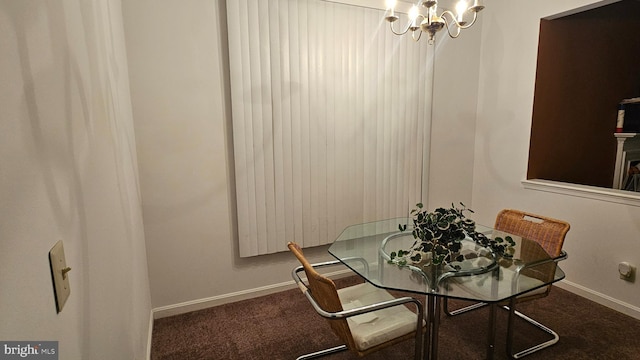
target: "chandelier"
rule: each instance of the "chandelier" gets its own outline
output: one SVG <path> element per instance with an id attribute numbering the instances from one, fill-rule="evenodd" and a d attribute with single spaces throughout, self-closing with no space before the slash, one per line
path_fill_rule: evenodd
<path id="1" fill-rule="evenodd" d="M 429 34 L 429 43 L 433 43 L 435 34 L 446 27 L 448 33 L 451 38 L 457 38 L 462 30 L 471 27 L 476 22 L 478 14 L 484 7 L 479 0 L 473 0 L 473 5 L 469 7 L 466 0 L 460 0 L 455 7 L 455 13 L 449 10 L 444 10 L 438 15 L 438 0 L 418 1 L 409 11 L 407 24 L 402 31 L 398 31 L 393 27 L 399 18 L 395 13 L 396 0 L 386 0 L 386 6 L 389 13 L 384 19 L 389 22 L 391 31 L 397 35 L 405 35 L 409 30 L 414 41 L 418 41 L 424 31 Z M 419 9 L 418 4 L 427 9 L 424 15 Z"/>

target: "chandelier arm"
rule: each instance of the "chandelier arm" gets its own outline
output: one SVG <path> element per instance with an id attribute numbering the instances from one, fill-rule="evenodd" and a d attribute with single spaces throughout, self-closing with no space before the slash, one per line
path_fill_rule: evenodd
<path id="1" fill-rule="evenodd" d="M 446 21 L 447 19 L 447 14 L 449 19 L 449 20 L 453 22 L 457 28 L 462 29 L 462 30 L 467 29 L 474 25 L 478 17 L 477 12 L 478 11 L 472 11 L 473 13 L 473 17 L 472 21 L 468 23 L 465 22 L 459 23 L 455 14 L 449 10 L 447 10 L 442 13 L 440 17 Z M 471 10 L 467 10 L 468 13 Z"/>
<path id="2" fill-rule="evenodd" d="M 412 32 L 415 32 L 415 30 L 419 29 L 419 26 L 411 26 L 415 23 L 419 23 L 420 21 L 425 19 L 425 15 L 419 14 L 418 15 L 414 21 L 409 20 L 406 27 L 403 31 L 399 32 L 395 31 L 393 25 L 395 21 L 394 22 L 390 22 L 390 28 L 392 32 L 396 35 L 402 35 L 406 34 L 409 30 L 412 30 Z"/>
<path id="3" fill-rule="evenodd" d="M 404 35 L 409 30 L 410 24 L 410 22 L 404 31 L 400 32 L 395 31 L 394 26 L 393 27 L 394 22 L 390 22 L 389 25 L 391 30 L 393 34 L 398 35 Z"/>
<path id="4" fill-rule="evenodd" d="M 460 28 L 463 29 L 467 29 L 474 25 L 478 17 L 477 12 L 474 11 L 473 13 L 473 17 L 472 21 L 464 25 L 460 25 Z"/>
<path id="5" fill-rule="evenodd" d="M 457 19 L 456 15 L 451 12 L 450 10 L 446 10 L 445 12 L 444 10 L 440 16 L 446 23 L 447 21 L 447 14 L 449 18 L 449 19 L 456 27 L 460 28 L 461 26 Z"/>
<path id="6" fill-rule="evenodd" d="M 418 41 L 420 40 L 422 33 L 422 31 L 417 31 L 418 32 L 418 36 L 416 39 L 415 35 L 416 31 L 414 31 L 413 31 L 411 35 L 412 39 L 417 42 Z"/>
<path id="7" fill-rule="evenodd" d="M 444 15 L 446 14 L 444 12 L 441 16 L 445 24 L 445 28 L 447 29 L 448 35 L 452 38 L 457 38 L 460 34 L 461 30 L 461 26 L 459 24 L 455 19 L 456 18 L 451 19 L 455 25 L 455 27 L 457 31 L 454 33 L 451 32 L 451 27 L 447 19 Z M 448 14 L 452 15 L 450 12 Z"/>
<path id="8" fill-rule="evenodd" d="M 419 26 L 415 26 L 414 24 L 419 23 L 426 18 L 425 17 L 425 16 L 419 13 L 415 20 L 412 21 L 410 18 L 408 23 L 407 21 L 407 26 L 404 30 L 400 32 L 396 31 L 393 27 L 393 23 L 396 21 L 389 22 L 389 29 L 390 27 L 392 33 L 396 35 L 403 35 L 407 33 L 410 29 L 414 33 L 416 29 L 417 30 L 421 28 Z M 420 39 L 420 36 L 418 36 L 418 39 Z"/>

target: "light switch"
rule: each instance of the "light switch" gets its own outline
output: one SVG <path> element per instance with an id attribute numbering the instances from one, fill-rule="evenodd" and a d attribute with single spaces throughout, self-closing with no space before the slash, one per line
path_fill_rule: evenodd
<path id="1" fill-rule="evenodd" d="M 70 294 L 69 275 L 70 267 L 67 267 L 65 257 L 63 245 L 62 241 L 58 241 L 49 252 L 49 258 L 54 289 L 57 312 L 61 312 Z"/>

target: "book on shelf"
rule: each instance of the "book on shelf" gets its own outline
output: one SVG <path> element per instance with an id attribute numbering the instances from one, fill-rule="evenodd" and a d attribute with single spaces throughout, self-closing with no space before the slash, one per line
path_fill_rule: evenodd
<path id="1" fill-rule="evenodd" d="M 624 99 L 619 102 L 616 126 L 616 133 L 640 133 L 640 97 L 633 97 L 635 98 Z"/>

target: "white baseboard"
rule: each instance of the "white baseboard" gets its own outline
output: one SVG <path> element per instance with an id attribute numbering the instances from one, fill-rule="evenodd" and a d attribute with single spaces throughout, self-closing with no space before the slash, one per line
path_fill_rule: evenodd
<path id="1" fill-rule="evenodd" d="M 604 294 L 592 290 L 578 284 L 564 280 L 553 284 L 556 286 L 588 299 L 602 305 L 637 319 L 640 320 L 640 308 L 630 304 L 621 301 Z"/>
<path id="2" fill-rule="evenodd" d="M 151 334 L 153 326 L 153 319 L 177 315 L 239 301 L 253 298 L 291 289 L 296 288 L 294 281 L 289 281 L 231 293 L 160 307 L 153 309 L 149 333 L 148 353 L 150 354 L 151 344 Z M 602 305 L 640 320 L 640 308 L 587 288 L 578 284 L 564 280 L 553 284 L 556 286 Z M 338 278 L 347 275 L 353 274 L 349 269 L 324 274 L 331 278 Z"/>
<path id="3" fill-rule="evenodd" d="M 181 303 L 155 308 L 152 310 L 154 319 L 162 318 L 200 310 L 225 304 L 253 298 L 287 290 L 296 288 L 295 282 L 291 280 L 284 282 L 240 291 Z M 352 270 L 347 269 L 323 274 L 331 278 L 338 278 L 347 275 L 353 274 Z"/>

